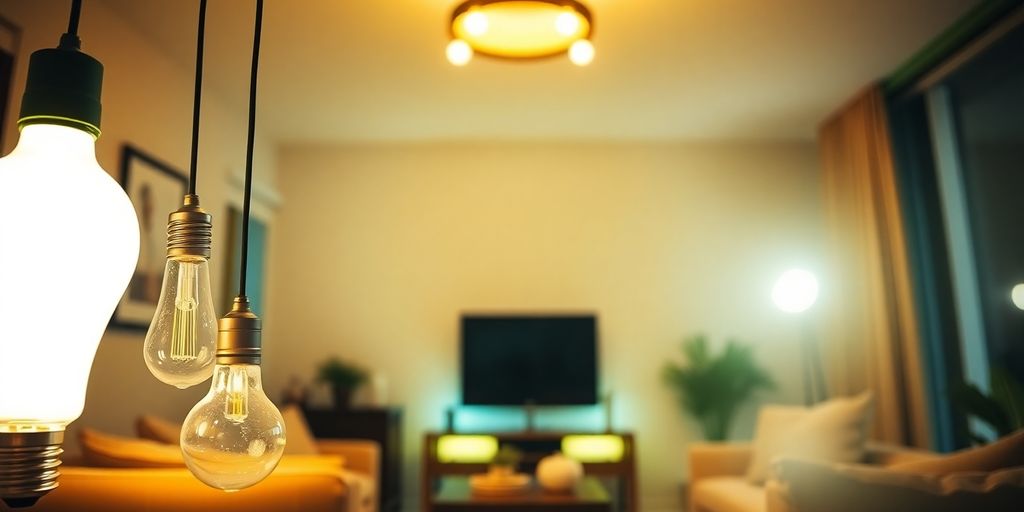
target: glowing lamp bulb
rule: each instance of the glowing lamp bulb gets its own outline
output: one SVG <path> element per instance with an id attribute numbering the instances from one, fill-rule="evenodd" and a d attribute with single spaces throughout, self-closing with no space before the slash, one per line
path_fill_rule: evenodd
<path id="1" fill-rule="evenodd" d="M 564 36 L 570 36 L 576 33 L 580 27 L 580 20 L 573 12 L 567 11 L 558 15 L 555 20 L 555 27 L 558 33 Z"/>
<path id="2" fill-rule="evenodd" d="M 477 10 L 473 10 L 467 14 L 463 20 L 463 25 L 467 33 L 473 36 L 481 36 L 485 34 L 489 27 L 489 22 L 486 14 Z"/>
<path id="3" fill-rule="evenodd" d="M 227 491 L 237 491 L 259 483 L 273 471 L 282 457 L 286 441 L 284 422 L 281 414 L 266 396 L 262 387 L 260 366 L 251 364 L 217 364 L 214 369 L 211 390 L 188 414 L 182 428 L 180 440 L 184 459 L 189 470 L 202 482 L 212 487 Z"/>
<path id="4" fill-rule="evenodd" d="M 446 56 L 450 63 L 456 66 L 464 66 L 469 63 L 473 56 L 473 50 L 466 41 L 459 39 L 454 39 L 447 45 L 446 52 Z"/>
<path id="5" fill-rule="evenodd" d="M 771 293 L 772 300 L 779 309 L 788 313 L 800 313 L 811 307 L 817 299 L 819 288 L 817 280 L 814 275 L 804 269 L 789 269 L 779 277 Z"/>
<path id="6" fill-rule="evenodd" d="M 595 50 L 591 42 L 586 39 L 581 39 L 574 42 L 569 48 L 568 55 L 572 63 L 578 66 L 587 66 L 593 61 L 595 54 Z"/>
<path id="7" fill-rule="evenodd" d="M 1024 283 L 1019 283 L 1012 288 L 1011 294 L 1011 298 L 1014 305 L 1019 309 L 1024 310 Z"/>

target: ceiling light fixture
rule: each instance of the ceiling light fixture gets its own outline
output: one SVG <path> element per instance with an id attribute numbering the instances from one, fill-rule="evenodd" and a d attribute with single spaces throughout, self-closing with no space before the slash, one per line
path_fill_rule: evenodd
<path id="1" fill-rule="evenodd" d="M 212 217 L 199 206 L 199 197 L 196 192 L 204 38 L 207 0 L 200 0 L 199 8 L 190 171 L 188 182 L 188 192 L 183 201 L 183 206 L 169 215 L 166 265 L 158 304 L 144 342 L 143 352 L 146 365 L 158 380 L 182 389 L 201 383 L 211 377 L 217 334 L 217 317 L 213 302 L 208 261 L 211 255 L 212 231 Z"/>
<path id="2" fill-rule="evenodd" d="M 491 57 L 519 60 L 537 59 L 567 54 L 571 62 L 579 66 L 586 66 L 592 62 L 595 52 L 590 40 L 593 33 L 593 18 L 588 8 L 578 0 L 465 0 L 454 9 L 450 22 L 450 41 L 446 50 L 447 59 L 456 66 L 462 66 L 468 63 L 475 53 Z"/>
<path id="3" fill-rule="evenodd" d="M 18 124 L 21 134 L 15 150 L 0 160 L 0 186 L 6 193 L 0 204 L 0 236 L 6 245 L 0 256 L 0 323 L 5 331 L 0 338 L 0 497 L 10 508 L 29 507 L 57 485 L 65 426 L 82 415 L 92 361 L 105 328 L 135 269 L 139 248 L 139 227 L 134 207 L 119 184 L 96 163 L 95 142 L 100 135 L 102 64 L 80 50 L 78 32 L 82 0 L 73 0 L 67 29 L 56 48 L 40 49 L 31 55 Z"/>

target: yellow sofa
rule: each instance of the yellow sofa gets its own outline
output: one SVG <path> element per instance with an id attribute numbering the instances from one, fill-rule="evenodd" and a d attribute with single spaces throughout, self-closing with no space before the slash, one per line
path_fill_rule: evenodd
<path id="1" fill-rule="evenodd" d="M 264 481 L 248 489 L 231 493 L 215 490 L 199 482 L 185 468 L 105 468 L 68 465 L 61 468 L 59 487 L 40 500 L 31 510 L 35 512 L 68 511 L 137 512 L 234 511 L 257 512 L 375 512 L 377 502 L 375 481 L 380 462 L 379 447 L 374 442 L 349 440 L 317 440 L 317 447 L 322 455 L 286 455 L 272 474 Z"/>

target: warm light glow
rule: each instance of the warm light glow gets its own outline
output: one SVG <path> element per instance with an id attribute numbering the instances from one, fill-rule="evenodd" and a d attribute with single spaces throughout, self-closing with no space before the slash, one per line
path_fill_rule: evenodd
<path id="1" fill-rule="evenodd" d="M 555 21 L 556 29 L 558 33 L 564 36 L 571 36 L 579 31 L 580 24 L 580 20 L 575 12 L 568 10 L 558 15 Z"/>
<path id="2" fill-rule="evenodd" d="M 817 280 L 814 275 L 804 269 L 790 269 L 783 273 L 777 281 L 772 291 L 772 300 L 779 309 L 788 313 L 800 313 L 811 307 L 817 299 L 819 288 Z"/>
<path id="3" fill-rule="evenodd" d="M 455 39 L 450 42 L 446 49 L 446 55 L 450 63 L 457 66 L 464 66 L 472 59 L 473 51 L 469 44 L 460 39 Z"/>
<path id="4" fill-rule="evenodd" d="M 438 438 L 437 457 L 440 462 L 453 463 L 489 463 L 499 451 L 499 442 L 494 436 L 480 435 L 445 435 Z"/>
<path id="5" fill-rule="evenodd" d="M 622 460 L 625 449 L 623 437 L 616 435 L 567 435 L 562 439 L 561 452 L 567 456 L 580 462 L 594 463 L 605 462 L 617 462 Z"/>
<path id="6" fill-rule="evenodd" d="M 14 152 L 0 160 L 0 186 L 6 193 L 0 204 L 0 234 L 6 249 L 0 252 L 0 320 L 4 330 L 0 345 L 0 432 L 29 428 L 57 431 L 80 416 L 83 409 L 89 375 L 95 353 L 110 318 L 133 273 L 139 253 L 139 227 L 134 208 L 121 186 L 96 163 L 94 136 L 79 129 L 56 125 L 32 124 L 24 127 Z"/>
<path id="7" fill-rule="evenodd" d="M 568 54 L 571 61 L 578 66 L 584 66 L 588 65 L 592 62 L 595 55 L 595 51 L 593 45 L 587 40 L 583 39 L 573 43 L 569 50 Z"/>
<path id="8" fill-rule="evenodd" d="M 515 58 L 531 58 L 552 56 L 567 52 L 574 42 L 589 38 L 592 26 L 585 7 L 576 1 L 565 5 L 538 0 L 505 0 L 466 7 L 466 2 L 457 8 L 451 26 L 453 38 L 465 41 L 475 52 L 486 55 Z"/>
<path id="9" fill-rule="evenodd" d="M 1011 298 L 1015 306 L 1019 309 L 1024 310 L 1024 283 L 1019 283 L 1012 288 L 1011 294 Z"/>
<path id="10" fill-rule="evenodd" d="M 487 15 L 474 8 L 463 19 L 463 24 L 466 32 L 474 36 L 482 36 L 488 31 L 488 20 Z"/>

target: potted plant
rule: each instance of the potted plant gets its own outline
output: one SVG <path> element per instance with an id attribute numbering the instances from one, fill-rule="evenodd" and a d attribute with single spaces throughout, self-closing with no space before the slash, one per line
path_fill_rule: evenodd
<path id="1" fill-rule="evenodd" d="M 700 424 L 705 438 L 710 441 L 722 441 L 727 438 L 733 418 L 740 405 L 749 399 L 756 391 L 774 388 L 774 382 L 765 370 L 757 364 L 751 349 L 730 339 L 720 354 L 713 354 L 704 335 L 696 335 L 683 342 L 682 351 L 688 360 L 685 365 L 667 363 L 663 372 L 664 381 L 675 390 L 683 409 L 694 416 Z"/>
<path id="2" fill-rule="evenodd" d="M 342 360 L 336 357 L 332 357 L 319 365 L 317 377 L 318 381 L 328 384 L 331 388 L 335 408 L 345 409 L 350 406 L 353 392 L 367 380 L 368 374 L 362 367 Z"/>

